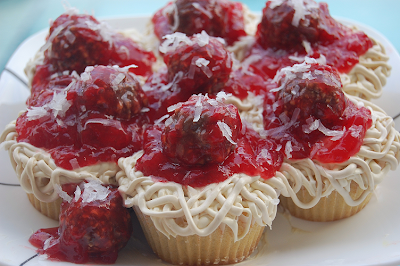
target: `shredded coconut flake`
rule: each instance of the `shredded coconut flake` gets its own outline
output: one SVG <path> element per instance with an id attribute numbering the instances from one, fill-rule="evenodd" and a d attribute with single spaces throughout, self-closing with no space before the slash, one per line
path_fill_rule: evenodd
<path id="1" fill-rule="evenodd" d="M 305 57 L 304 62 L 300 64 L 296 64 L 292 66 L 285 67 L 279 70 L 275 76 L 273 80 L 273 82 L 277 83 L 281 82 L 281 86 L 275 89 L 270 90 L 274 92 L 278 91 L 284 88 L 288 82 L 296 78 L 296 73 L 308 72 L 312 64 L 317 62 L 318 61 L 313 58 Z"/>
<path id="2" fill-rule="evenodd" d="M 364 128 L 360 125 L 353 125 L 349 128 L 350 132 L 350 135 L 355 138 L 358 138 L 360 135 L 363 129 Z"/>
<path id="3" fill-rule="evenodd" d="M 80 10 L 75 7 L 71 7 L 71 5 L 67 2 L 69 1 L 62 1 L 62 4 L 65 11 L 65 14 L 69 15 L 67 16 L 78 15 Z"/>
<path id="4" fill-rule="evenodd" d="M 218 125 L 220 130 L 221 130 L 223 136 L 231 143 L 235 145 L 236 145 L 236 141 L 235 143 L 232 139 L 232 131 L 230 127 L 225 123 L 221 121 L 218 121 L 217 124 Z"/>
<path id="5" fill-rule="evenodd" d="M 260 135 L 263 137 L 270 136 L 274 136 L 278 135 L 292 126 L 297 122 L 298 117 L 300 113 L 300 109 L 298 108 L 296 108 L 293 113 L 292 117 L 289 122 L 284 124 L 281 126 L 276 128 L 272 128 L 267 130 L 262 130 L 260 131 Z M 282 119 L 281 117 L 280 119 Z"/>
<path id="6" fill-rule="evenodd" d="M 318 129 L 320 122 L 320 120 L 314 120 L 313 118 L 309 118 L 306 120 L 307 124 L 302 126 L 303 132 L 307 133 L 308 134 Z"/>
<path id="7" fill-rule="evenodd" d="M 70 44 L 73 44 L 76 39 L 75 35 L 68 29 L 64 32 L 64 34 L 67 40 Z"/>
<path id="8" fill-rule="evenodd" d="M 166 128 L 167 127 L 173 123 L 173 121 L 172 117 L 168 117 L 168 119 L 166 119 L 164 125 L 165 123 Z M 159 123 L 154 123 L 157 124 Z"/>
<path id="9" fill-rule="evenodd" d="M 86 72 L 86 71 L 80 74 L 82 75 L 80 76 L 82 81 L 86 82 L 90 80 L 91 76 L 90 72 Z"/>
<path id="10" fill-rule="evenodd" d="M 360 108 L 364 107 L 364 103 L 360 101 L 357 101 L 357 107 Z"/>
<path id="11" fill-rule="evenodd" d="M 307 73 L 303 73 L 303 75 L 302 79 L 305 79 L 312 80 L 317 78 L 310 73 L 311 72 L 305 72 Z"/>
<path id="12" fill-rule="evenodd" d="M 75 158 L 74 158 L 69 161 L 71 165 L 73 168 L 73 169 L 77 169 L 81 167 L 80 166 L 77 159 Z"/>
<path id="13" fill-rule="evenodd" d="M 52 235 L 50 238 L 46 239 L 43 245 L 43 250 L 46 250 L 53 246 L 58 242 L 53 240 L 55 240 L 55 239 Z"/>
<path id="14" fill-rule="evenodd" d="M 169 106 L 167 109 L 168 112 L 172 112 L 181 107 L 182 105 L 182 104 L 180 101 L 179 103 Z"/>
<path id="15" fill-rule="evenodd" d="M 332 141 L 336 141 L 340 139 L 343 135 L 345 131 L 345 126 L 342 131 L 335 130 L 331 130 L 327 128 L 320 122 L 318 128 L 318 130 L 324 134 L 324 135 L 332 137 L 331 139 Z"/>
<path id="16" fill-rule="evenodd" d="M 292 146 L 291 141 L 288 141 L 285 146 L 285 154 L 288 159 L 290 159 L 292 157 L 291 152 L 293 151 L 293 147 Z"/>
<path id="17" fill-rule="evenodd" d="M 96 179 L 92 180 L 88 181 L 90 182 L 84 184 L 84 190 L 81 197 L 82 197 L 82 202 L 102 201 L 106 199 L 110 192 L 111 192 L 108 187 L 102 186 L 100 181 Z"/>
<path id="18" fill-rule="evenodd" d="M 66 112 L 72 104 L 67 100 L 67 91 L 65 90 L 62 91 L 58 93 L 56 92 L 55 91 L 53 95 L 53 99 L 47 104 L 48 108 L 52 110 L 54 117 L 57 117 L 59 114 L 62 118 L 64 116 Z"/>
<path id="19" fill-rule="evenodd" d="M 48 114 L 48 110 L 45 108 L 40 106 L 36 107 L 37 106 L 32 106 L 27 109 L 27 116 L 28 120 L 35 120 L 45 116 Z"/>
<path id="20" fill-rule="evenodd" d="M 167 113 L 166 115 L 165 115 L 160 118 L 156 120 L 155 120 L 154 124 L 159 125 L 166 119 L 170 117 Z"/>
<path id="21" fill-rule="evenodd" d="M 312 54 L 313 50 L 311 46 L 310 42 L 309 42 L 305 40 L 303 40 L 302 44 L 305 49 L 305 50 L 308 55 Z"/>
<path id="22" fill-rule="evenodd" d="M 290 60 L 295 61 L 300 63 L 304 62 L 305 57 L 303 56 L 298 56 L 295 54 L 296 55 L 292 55 L 288 57 Z"/>
<path id="23" fill-rule="evenodd" d="M 270 164 L 273 164 L 273 160 L 271 154 L 268 149 L 262 149 L 260 153 L 257 155 L 256 160 L 259 161 L 261 160 L 266 161 Z"/>
<path id="24" fill-rule="evenodd" d="M 195 63 L 198 67 L 209 66 L 207 65 L 211 62 L 210 61 L 203 58 L 198 58 L 195 62 Z"/>
<path id="25" fill-rule="evenodd" d="M 209 36 L 206 32 L 207 31 L 202 30 L 202 32 L 198 34 L 195 34 L 194 36 L 197 43 L 200 47 L 202 47 L 209 44 L 210 37 Z"/>
<path id="26" fill-rule="evenodd" d="M 198 122 L 200 118 L 202 111 L 203 108 L 201 100 L 202 100 L 202 96 L 200 94 L 199 97 L 195 105 L 195 116 L 194 114 L 193 122 Z"/>
<path id="27" fill-rule="evenodd" d="M 112 79 L 113 78 L 111 82 L 112 86 L 112 87 L 115 91 L 119 89 L 118 85 L 126 78 L 125 74 L 121 73 L 120 73 L 114 77 L 113 75 Z M 111 76 L 110 77 L 111 79 Z"/>
<path id="28" fill-rule="evenodd" d="M 75 191 L 74 194 L 74 200 L 77 201 L 78 201 L 82 193 L 82 192 L 79 186 L 77 186 Z"/>
<path id="29" fill-rule="evenodd" d="M 210 11 L 209 11 L 204 8 L 198 3 L 194 3 L 192 4 L 193 6 L 194 7 L 207 16 L 208 18 L 212 19 L 213 17 Z"/>
<path id="30" fill-rule="evenodd" d="M 65 191 L 63 191 L 61 186 L 59 184 L 55 184 L 54 186 L 54 190 L 56 191 L 60 198 L 61 198 L 66 201 L 70 203 L 72 201 L 72 197 L 68 195 Z"/>
<path id="31" fill-rule="evenodd" d="M 206 101 L 212 106 L 217 106 L 218 105 L 218 101 L 214 99 L 210 99 Z"/>
<path id="32" fill-rule="evenodd" d="M 188 45 L 193 45 L 193 42 L 186 35 L 186 34 L 179 32 L 175 32 L 175 33 L 163 36 L 164 41 L 162 43 L 159 48 L 160 53 L 166 53 L 171 51 L 175 51 L 180 45 L 182 43 L 184 43 Z"/>
<path id="33" fill-rule="evenodd" d="M 270 2 L 270 8 L 272 9 L 276 8 L 276 7 L 281 5 L 285 0 L 270 0 L 271 4 Z"/>
<path id="34" fill-rule="evenodd" d="M 217 93 L 216 100 L 220 102 L 223 102 L 231 96 L 232 96 L 232 94 L 228 94 L 222 91 L 221 91 Z"/>

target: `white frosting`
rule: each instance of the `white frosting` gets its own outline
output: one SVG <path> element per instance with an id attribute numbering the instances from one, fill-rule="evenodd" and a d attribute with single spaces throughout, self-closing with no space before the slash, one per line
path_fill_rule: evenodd
<path id="1" fill-rule="evenodd" d="M 387 56 L 383 45 L 372 39 L 375 45 L 369 49 L 366 53 L 359 58 L 359 63 L 355 65 L 351 71 L 347 74 L 341 74 L 341 79 L 343 86 L 343 91 L 350 95 L 352 95 L 367 99 L 378 99 L 382 94 L 382 89 L 391 73 L 391 67 L 388 63 L 389 57 Z"/>
<path id="2" fill-rule="evenodd" d="M 251 124 L 253 128 L 257 131 L 263 130 L 263 97 L 254 95 L 253 93 L 249 93 L 248 97 L 242 100 L 234 96 L 230 96 L 226 99 L 225 103 L 234 105 L 237 107 L 242 120 L 246 121 Z"/>
<path id="3" fill-rule="evenodd" d="M 235 241 L 239 240 L 246 235 L 251 225 L 255 222 L 262 226 L 267 225 L 271 226 L 276 214 L 279 194 L 269 184 L 270 180 L 265 180 L 257 176 L 253 177 L 242 174 L 235 174 L 222 182 L 199 188 L 188 187 L 172 182 L 158 182 L 140 172 L 135 169 L 136 160 L 144 153 L 141 151 L 128 158 L 121 158 L 118 163 L 122 170 L 116 176 L 119 186 L 119 190 L 124 198 L 126 207 L 137 206 L 141 212 L 150 217 L 158 230 L 166 236 L 187 236 L 192 235 L 207 236 L 217 229 L 223 223 L 231 228 L 234 234 Z M 246 225 L 244 230 L 238 230 L 238 220 Z M 274 183 L 282 182 L 277 179 Z"/>
<path id="4" fill-rule="evenodd" d="M 306 209 L 311 208 L 317 204 L 322 197 L 329 196 L 332 191 L 337 191 L 344 199 L 349 206 L 358 206 L 374 189 L 382 180 L 389 170 L 395 170 L 399 164 L 400 158 L 400 135 L 398 131 L 394 129 L 394 124 L 393 119 L 385 114 L 380 108 L 373 104 L 363 100 L 364 105 L 371 110 L 372 114 L 373 123 L 372 127 L 367 130 L 363 143 L 359 152 L 344 163 L 330 164 L 322 164 L 316 161 L 310 159 L 296 160 L 290 160 L 286 159 L 280 170 L 276 175 L 281 182 L 274 185 L 280 190 L 282 195 L 286 197 L 291 197 L 293 201 L 298 207 Z M 353 181 L 364 191 L 358 199 L 354 200 L 350 197 L 350 183 Z M 303 186 L 313 198 L 309 203 L 302 202 L 297 198 L 296 194 Z M 353 96 L 352 101 L 363 101 Z M 284 187 L 279 187 L 283 183 Z"/>
<path id="5" fill-rule="evenodd" d="M 0 137 L 0 142 L 8 152 L 13 167 L 16 173 L 22 187 L 26 193 L 33 193 L 38 200 L 45 202 L 52 202 L 59 198 L 57 191 L 58 186 L 69 183 L 78 183 L 87 179 L 98 179 L 105 184 L 117 184 L 115 178 L 116 173 L 120 170 L 117 164 L 113 163 L 99 163 L 95 165 L 80 168 L 70 171 L 56 166 L 55 162 L 47 152 L 28 143 L 22 142 L 17 142 L 17 133 L 15 127 L 15 120 L 7 125 Z"/>

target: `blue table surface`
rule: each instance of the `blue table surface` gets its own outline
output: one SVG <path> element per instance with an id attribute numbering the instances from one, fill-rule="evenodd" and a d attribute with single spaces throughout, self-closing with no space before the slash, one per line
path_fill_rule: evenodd
<path id="1" fill-rule="evenodd" d="M 59 0 L 0 0 L 0 74 L 12 54 L 21 42 L 31 35 L 47 27 L 50 19 L 54 20 L 65 11 L 62 5 L 66 3 L 77 8 L 82 12 L 94 14 L 96 18 L 122 16 L 151 15 L 170 0 L 116 0 L 112 1 L 108 0 L 69 0 L 68 2 Z M 369 26 L 383 34 L 394 46 L 400 52 L 400 35 L 398 35 L 400 23 L 400 0 L 326 0 L 329 6 L 330 12 L 333 16 L 351 19 Z M 261 11 L 265 4 L 266 0 L 244 0 L 240 2 L 244 2 L 252 11 Z"/>

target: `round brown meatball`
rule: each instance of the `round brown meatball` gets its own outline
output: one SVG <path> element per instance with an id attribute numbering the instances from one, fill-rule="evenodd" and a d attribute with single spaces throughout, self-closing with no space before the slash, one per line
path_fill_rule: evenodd
<path id="1" fill-rule="evenodd" d="M 207 96 L 195 95 L 181 105 L 175 110 L 173 115 L 166 121 L 166 126 L 162 135 L 162 140 L 164 152 L 171 158 L 175 158 L 182 162 L 189 164 L 196 164 L 219 163 L 224 161 L 235 148 L 236 141 L 240 133 L 242 126 L 240 117 L 237 108 L 233 105 L 224 103 L 213 99 L 209 99 Z"/>
<path id="2" fill-rule="evenodd" d="M 332 121 L 336 121 L 337 118 L 342 116 L 346 106 L 346 99 L 344 94 L 341 89 L 341 83 L 339 75 L 337 71 L 330 67 L 316 64 L 311 64 L 308 71 L 294 72 L 285 75 L 292 75 L 294 76 L 284 81 L 283 88 L 277 93 L 277 100 L 283 101 L 283 107 L 285 112 L 288 117 L 292 117 L 294 112 L 297 107 L 300 111 L 300 119 L 304 120 L 312 116 L 328 124 Z"/>
<path id="3" fill-rule="evenodd" d="M 85 72 L 81 75 L 81 81 L 76 84 L 77 97 L 76 101 L 79 109 L 86 111 L 89 110 L 98 112 L 113 116 L 119 119 L 128 120 L 133 116 L 140 113 L 143 108 L 147 106 L 147 98 L 138 81 L 134 74 L 116 67 L 97 66 L 87 68 Z"/>

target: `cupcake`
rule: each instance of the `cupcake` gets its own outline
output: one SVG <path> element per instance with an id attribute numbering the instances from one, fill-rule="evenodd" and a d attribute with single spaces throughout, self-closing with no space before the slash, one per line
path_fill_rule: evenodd
<path id="1" fill-rule="evenodd" d="M 283 68 L 274 79 L 278 82 L 276 88 L 271 90 L 273 101 L 264 105 L 264 128 L 259 134 L 276 139 L 284 151 L 285 157 L 283 165 L 276 175 L 285 183 L 284 187 L 278 188 L 281 192 L 281 205 L 294 216 L 313 221 L 330 221 L 345 218 L 358 212 L 367 204 L 375 188 L 382 180 L 389 170 L 395 170 L 399 163 L 400 153 L 399 132 L 394 129 L 393 119 L 377 106 L 356 96 L 350 96 L 342 91 L 339 73 L 331 67 L 318 64 L 314 59 L 307 59 L 305 63 Z"/>
<path id="2" fill-rule="evenodd" d="M 372 125 L 367 129 L 359 151 L 344 162 L 331 164 L 308 159 L 298 160 L 286 160 L 282 167 L 277 175 L 287 182 L 286 190 L 282 190 L 281 205 L 288 210 L 293 216 L 312 221 L 331 221 L 345 218 L 354 215 L 365 207 L 373 195 L 375 188 L 379 185 L 390 170 L 396 170 L 400 160 L 400 137 L 399 132 L 395 130 L 393 119 L 377 106 L 371 103 L 351 96 L 352 101 L 363 105 L 370 110 L 373 117 Z"/>
<path id="3" fill-rule="evenodd" d="M 286 0 L 284 1 L 267 1 L 251 47 L 245 53 L 244 62 L 249 65 L 253 72 L 273 78 L 279 69 L 303 62 L 305 57 L 310 57 L 323 60 L 325 64 L 334 67 L 339 71 L 343 84 L 342 88 L 346 93 L 367 99 L 374 99 L 380 97 L 387 78 L 390 74 L 391 67 L 387 64 L 388 58 L 384 48 L 381 44 L 357 29 L 345 26 L 331 17 L 326 3 L 317 3 L 312 0 Z"/>
<path id="4" fill-rule="evenodd" d="M 242 124 L 236 107 L 223 102 L 224 94 L 220 93 L 215 99 L 200 95 L 194 95 L 187 101 L 176 105 L 168 109 L 174 114 L 147 130 L 144 139 L 144 150 L 126 158 L 121 158 L 118 162 L 122 170 L 116 175 L 120 191 L 125 200 L 125 206 L 133 207 L 139 219 L 148 242 L 158 256 L 165 261 L 175 264 L 198 265 L 229 264 L 241 261 L 248 257 L 255 249 L 266 225 L 271 226 L 276 214 L 279 194 L 268 183 L 274 176 L 282 161 L 282 153 L 277 150 L 276 144 L 268 139 L 262 138 L 253 130 Z"/>
<path id="5" fill-rule="evenodd" d="M 116 67 L 97 66 L 87 68 L 81 76 L 73 75 L 62 75 L 53 77 L 44 85 L 33 84 L 32 91 L 41 93 L 33 93 L 28 100 L 28 107 L 26 111 L 21 113 L 16 121 L 10 123 L 2 134 L 0 140 L 9 152 L 11 161 L 22 187 L 29 195 L 30 200 L 37 209 L 54 219 L 58 219 L 59 207 L 60 202 L 58 192 L 61 185 L 68 183 L 79 183 L 88 178 L 96 178 L 107 184 L 116 184 L 115 175 L 119 168 L 117 164 L 118 157 L 124 157 L 142 149 L 142 128 L 150 121 L 145 112 L 147 100 L 135 75 L 127 70 Z"/>
<path id="6" fill-rule="evenodd" d="M 45 43 L 25 69 L 30 82 L 31 95 L 27 100 L 27 110 L 21 113 L 17 120 L 10 123 L 0 137 L 0 142 L 4 142 L 5 147 L 9 152 L 11 161 L 23 188 L 27 193 L 31 204 L 44 214 L 58 220 L 61 201 L 57 192 L 62 185 L 68 183 L 79 183 L 88 178 L 96 178 L 107 184 L 116 184 L 114 176 L 119 169 L 116 163 L 123 149 L 127 153 L 141 149 L 141 128 L 149 119 L 140 111 L 145 110 L 146 98 L 141 88 L 139 76 L 145 77 L 151 73 L 153 64 L 156 60 L 154 55 L 140 47 L 137 43 L 90 15 L 79 14 L 76 9 L 70 8 L 51 23 Z M 117 140 L 107 136 L 113 133 Z"/>

